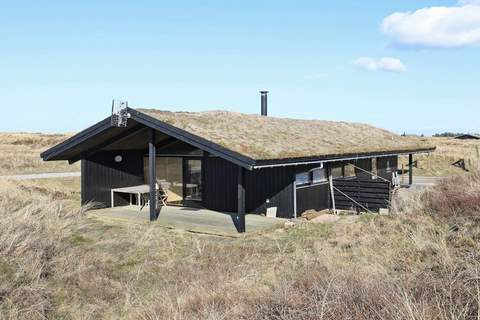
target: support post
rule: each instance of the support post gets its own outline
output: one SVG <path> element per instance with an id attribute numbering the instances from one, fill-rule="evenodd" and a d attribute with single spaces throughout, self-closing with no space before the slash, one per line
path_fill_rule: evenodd
<path id="1" fill-rule="evenodd" d="M 333 182 L 333 177 L 331 172 L 331 168 L 329 166 L 328 170 L 328 174 L 329 184 L 331 198 L 332 208 L 335 215 L 336 213 L 336 208 L 334 195 Z"/>
<path id="2" fill-rule="evenodd" d="M 409 154 L 409 160 L 408 164 L 409 168 L 409 185 L 412 185 L 413 181 L 413 154 Z"/>
<path id="3" fill-rule="evenodd" d="M 401 185 L 404 185 L 404 172 L 405 174 L 404 164 L 402 164 L 401 175 Z"/>
<path id="4" fill-rule="evenodd" d="M 234 221 L 238 232 L 242 233 L 245 232 L 245 210 L 246 212 L 245 205 L 245 170 L 244 168 L 239 166 L 238 169 L 238 182 L 237 193 L 238 207 L 238 211 Z"/>
<path id="5" fill-rule="evenodd" d="M 296 220 L 297 216 L 297 195 L 296 197 L 297 189 L 297 183 L 294 174 L 293 181 L 293 195 L 294 213 L 294 217 Z"/>
<path id="6" fill-rule="evenodd" d="M 209 158 L 210 154 L 206 151 L 203 151 L 203 154 L 201 166 L 201 184 L 202 186 L 206 186 L 206 166 L 207 166 L 209 162 Z M 202 196 L 202 205 L 205 207 L 207 207 L 205 198 L 204 193 L 202 190 L 203 195 Z"/>
<path id="7" fill-rule="evenodd" d="M 157 192 L 156 187 L 156 158 L 155 135 L 155 130 L 151 129 L 149 133 L 149 203 L 150 217 L 150 221 L 153 221 L 157 219 L 156 200 L 156 196 Z"/>
<path id="8" fill-rule="evenodd" d="M 114 206 L 114 192 L 112 188 L 111 193 L 111 208 L 115 207 Z"/>

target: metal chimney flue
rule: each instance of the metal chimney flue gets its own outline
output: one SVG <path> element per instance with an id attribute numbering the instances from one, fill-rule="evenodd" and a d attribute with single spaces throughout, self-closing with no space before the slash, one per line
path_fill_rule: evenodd
<path id="1" fill-rule="evenodd" d="M 260 91 L 261 95 L 261 115 L 263 116 L 267 116 L 268 112 L 267 111 L 267 97 L 268 91 Z"/>

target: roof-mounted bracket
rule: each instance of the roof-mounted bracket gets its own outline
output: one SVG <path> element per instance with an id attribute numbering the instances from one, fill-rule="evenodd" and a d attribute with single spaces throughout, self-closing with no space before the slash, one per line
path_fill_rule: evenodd
<path id="1" fill-rule="evenodd" d="M 127 122 L 130 117 L 130 115 L 128 111 L 128 101 L 118 100 L 113 99 L 112 102 L 111 127 L 125 127 L 127 126 Z"/>

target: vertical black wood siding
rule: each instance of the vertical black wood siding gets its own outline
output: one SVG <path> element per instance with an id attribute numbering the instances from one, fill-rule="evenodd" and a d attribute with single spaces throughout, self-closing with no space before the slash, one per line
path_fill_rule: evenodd
<path id="1" fill-rule="evenodd" d="M 284 167 L 257 169 L 245 172 L 245 204 L 247 213 L 265 213 L 268 207 L 277 207 L 277 217 L 292 218 L 294 215 L 294 186 L 295 172 L 308 171 L 313 166 L 292 167 Z M 220 158 L 216 157 L 204 157 L 204 183 L 203 204 L 205 208 L 221 211 L 232 212 L 237 212 L 238 208 L 237 204 L 238 200 L 237 198 L 238 166 Z M 319 199 L 324 199 L 325 193 L 328 198 L 328 192 L 317 195 Z"/>
<path id="2" fill-rule="evenodd" d="M 141 152 L 123 151 L 102 151 L 82 160 L 82 167 L 81 165 L 82 175 L 81 184 L 82 204 L 89 202 L 94 202 L 99 203 L 104 206 L 111 206 L 111 196 L 110 189 L 115 188 L 142 184 L 144 183 L 143 172 L 143 156 Z M 128 204 L 128 198 L 122 195 L 117 194 L 115 198 L 115 205 L 121 205 Z M 113 159 L 117 155 L 122 155 L 122 161 L 118 163 Z"/>
<path id="3" fill-rule="evenodd" d="M 330 205 L 329 202 L 329 183 L 320 184 L 299 188 L 298 187 L 296 192 L 297 210 L 297 217 L 300 217 L 302 213 L 308 210 L 315 210 L 319 211 L 321 210 L 328 209 Z"/>
<path id="4" fill-rule="evenodd" d="M 203 187 L 203 207 L 213 210 L 231 212 L 237 212 L 237 192 L 238 170 L 238 166 L 221 158 L 206 156 L 203 163 L 204 176 Z"/>
<path id="5" fill-rule="evenodd" d="M 144 184 L 144 164 L 142 152 L 126 151 L 102 151 L 82 160 L 82 204 L 92 201 L 100 203 L 105 206 L 111 206 L 110 191 L 113 188 Z M 265 213 L 268 207 L 277 207 L 277 217 L 294 218 L 294 181 L 296 173 L 305 172 L 311 169 L 316 165 L 305 166 L 292 166 L 258 169 L 245 171 L 245 204 L 247 213 Z M 238 166 L 219 157 L 204 156 L 203 161 L 203 206 L 208 209 L 229 212 L 238 212 L 237 199 Z M 320 184 L 296 190 L 298 216 L 303 212 L 309 209 L 322 210 L 330 206 L 328 184 Z M 373 210 L 378 210 L 379 207 L 386 207 L 389 197 L 389 188 L 378 184 L 367 188 L 367 192 L 358 189 L 359 185 L 351 189 L 352 186 L 346 186 L 348 191 L 356 192 L 355 196 Z M 336 194 L 337 207 L 346 209 L 352 207 L 351 201 L 347 201 Z M 371 171 L 371 159 L 357 160 L 356 165 Z M 128 204 L 128 197 L 116 194 L 115 203 L 119 205 Z M 357 171 L 359 178 L 371 180 L 371 176 Z M 113 160 L 116 155 L 121 155 L 123 159 L 119 164 Z M 368 188 L 373 190 L 374 196 L 368 195 Z"/>
<path id="6" fill-rule="evenodd" d="M 274 168 L 266 168 L 247 171 L 246 176 L 246 202 L 247 212 L 258 213 L 265 213 L 268 207 L 277 207 L 277 217 L 289 218 L 293 217 L 294 209 L 294 198 L 293 193 L 295 173 L 296 167 L 276 167 Z"/>

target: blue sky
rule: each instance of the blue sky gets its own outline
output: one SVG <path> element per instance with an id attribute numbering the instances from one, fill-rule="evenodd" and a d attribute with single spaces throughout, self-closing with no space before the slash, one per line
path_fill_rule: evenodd
<path id="1" fill-rule="evenodd" d="M 480 6 L 471 1 L 352 1 L 54 1 L 3 1 L 0 13 L 0 91 L 3 120 L 0 125 L 0 131 L 75 132 L 108 116 L 112 98 L 125 98 L 132 107 L 153 107 L 161 109 L 195 111 L 221 109 L 251 113 L 259 113 L 259 89 L 269 90 L 269 114 L 275 116 L 365 122 L 397 132 L 429 134 L 444 131 L 480 132 Z M 426 26 L 425 14 L 435 22 Z"/>

